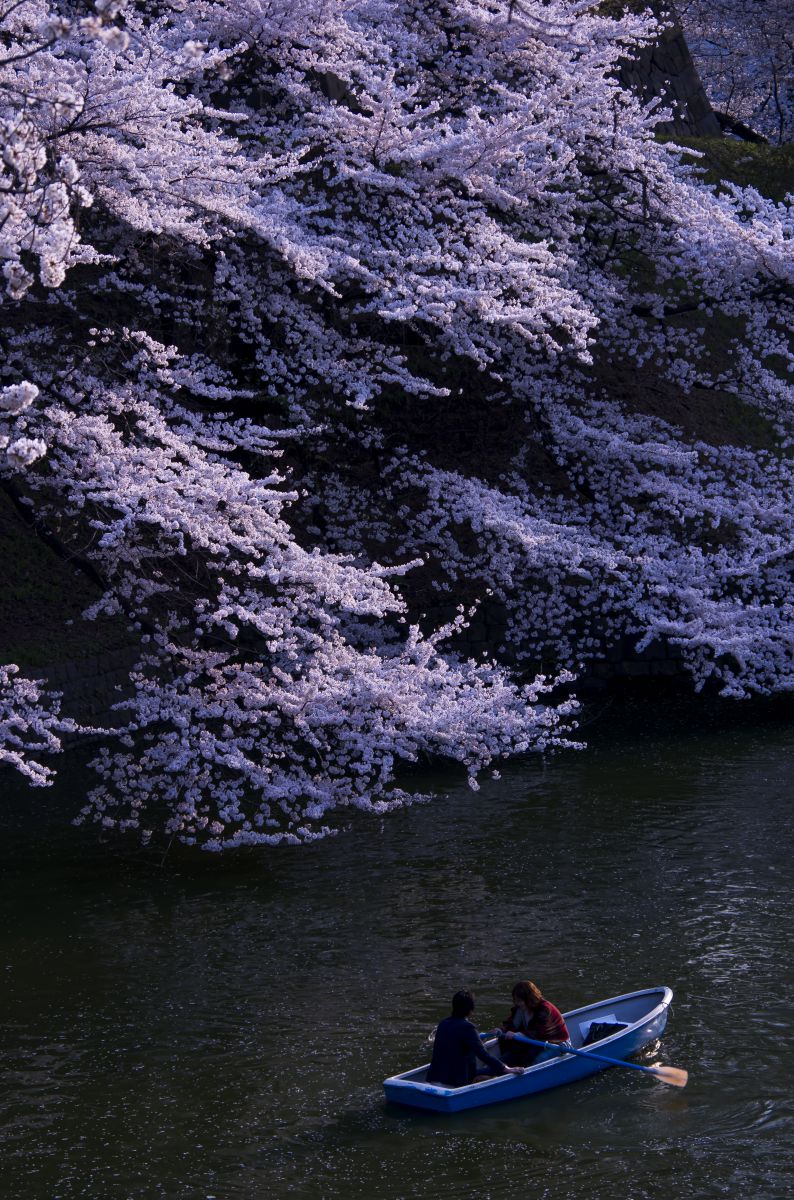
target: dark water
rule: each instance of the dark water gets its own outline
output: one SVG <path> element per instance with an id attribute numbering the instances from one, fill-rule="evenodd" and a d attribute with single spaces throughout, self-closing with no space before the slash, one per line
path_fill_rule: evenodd
<path id="1" fill-rule="evenodd" d="M 62 829 L 60 810 L 79 801 L 79 780 L 65 781 L 59 793 L 23 793 L 4 776 L 0 1061 L 0 1192 L 5 1200 L 47 1198 L 215 1200 L 454 1197 L 598 1200 L 722 1196 L 780 1200 L 794 1187 L 794 1064 L 792 934 L 794 732 L 780 720 L 720 730 L 692 723 L 687 716 L 611 712 L 589 729 L 593 747 L 583 754 L 517 765 L 479 794 L 437 777 L 441 799 L 380 821 L 360 820 L 341 838 L 223 866 L 169 862 L 163 871 L 88 848 L 80 834 Z M 455 1117 L 415 1114 L 384 1105 L 381 1078 L 427 1059 L 425 1038 L 461 983 L 475 989 L 481 1028 L 501 1018 L 513 979 L 530 976 L 563 1008 L 662 982 L 677 994 L 665 1039 L 648 1057 L 690 1069 L 690 1085 L 682 1092 L 617 1069 L 557 1092 Z"/>

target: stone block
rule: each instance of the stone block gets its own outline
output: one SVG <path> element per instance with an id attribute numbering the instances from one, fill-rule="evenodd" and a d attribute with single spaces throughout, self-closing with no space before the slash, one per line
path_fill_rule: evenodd
<path id="1" fill-rule="evenodd" d="M 666 659 L 667 653 L 665 644 L 660 639 L 655 639 L 641 651 L 635 651 L 632 656 L 636 661 L 645 662 L 653 662 Z"/>
<path id="2" fill-rule="evenodd" d="M 649 676 L 652 670 L 649 663 L 637 661 L 630 661 L 622 664 L 622 673 L 627 677 L 636 678 Z"/>
<path id="3" fill-rule="evenodd" d="M 607 653 L 606 657 L 608 662 L 615 664 L 622 663 L 626 657 L 626 648 L 624 640 L 621 639 L 607 649 Z"/>

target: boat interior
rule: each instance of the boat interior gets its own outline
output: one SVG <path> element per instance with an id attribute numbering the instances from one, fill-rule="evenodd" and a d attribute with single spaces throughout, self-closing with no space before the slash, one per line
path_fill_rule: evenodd
<path id="1" fill-rule="evenodd" d="M 644 992 L 615 999 L 596 1005 L 589 1006 L 564 1014 L 574 1049 L 606 1047 L 607 1054 L 610 1040 L 622 1034 L 628 1026 L 641 1022 L 662 1000 L 665 990 L 660 988 L 657 992 Z M 417 1083 L 425 1083 L 429 1063 L 399 1075 L 399 1079 Z M 501 1060 L 498 1039 L 494 1037 L 485 1040 L 483 1044 L 490 1054 Z M 588 1040 L 591 1028 L 595 1024 L 617 1027 L 610 1031 L 604 1029 L 604 1036 Z M 550 1065 L 553 1060 L 547 1059 L 527 1069 L 540 1070 Z"/>

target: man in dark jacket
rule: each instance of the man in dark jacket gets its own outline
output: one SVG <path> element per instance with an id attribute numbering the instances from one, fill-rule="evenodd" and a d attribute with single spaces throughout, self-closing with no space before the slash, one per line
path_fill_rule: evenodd
<path id="1" fill-rule="evenodd" d="M 509 1073 L 522 1073 L 522 1068 L 508 1067 L 485 1050 L 475 1027 L 468 1018 L 475 1008 L 474 996 L 467 990 L 460 990 L 454 996 L 452 1002 L 452 1014 L 440 1022 L 436 1031 L 432 1060 L 427 1075 L 427 1082 L 450 1087 L 464 1086 L 472 1082 L 477 1074 L 499 1076 Z M 480 1068 L 477 1059 L 485 1066 Z"/>

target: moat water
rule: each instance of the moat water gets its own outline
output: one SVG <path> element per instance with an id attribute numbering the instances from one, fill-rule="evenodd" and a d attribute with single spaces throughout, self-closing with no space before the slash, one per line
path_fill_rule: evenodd
<path id="1" fill-rule="evenodd" d="M 316 845 L 223 861 L 170 858 L 162 866 L 97 845 L 66 821 L 80 803 L 86 779 L 72 758 L 55 790 L 30 793 L 3 774 L 0 1070 L 0 1194 L 7 1200 L 200 1200 L 476 1198 L 480 1200 L 667 1200 L 671 1197 L 781 1199 L 794 1189 L 793 853 L 794 728 L 780 717 L 704 720 L 671 702 L 665 706 L 615 704 L 586 727 L 589 750 L 515 764 L 475 795 L 456 777 L 429 773 L 438 799 L 379 820 L 358 818 L 339 836 Z M 530 976 L 563 1010 L 648 985 L 668 984 L 676 994 L 666 1034 L 652 1059 L 688 1068 L 691 1082 L 682 1092 L 620 1068 L 540 1096 L 453 1117 L 414 1113 L 384 1104 L 382 1078 L 428 1059 L 427 1036 L 460 984 L 473 988 L 482 1029 L 503 1016 L 513 981 Z"/>

